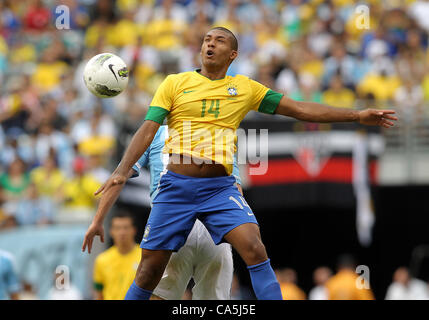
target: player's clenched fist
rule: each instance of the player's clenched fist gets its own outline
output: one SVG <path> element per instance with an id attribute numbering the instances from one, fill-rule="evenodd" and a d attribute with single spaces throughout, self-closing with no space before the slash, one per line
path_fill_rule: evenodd
<path id="1" fill-rule="evenodd" d="M 377 125 L 382 126 L 386 128 L 389 128 L 395 124 L 389 120 L 391 120 L 395 121 L 399 119 L 395 116 L 392 116 L 392 114 L 396 114 L 394 110 L 382 110 L 370 109 L 366 109 L 359 112 L 359 123 L 360 123 L 364 125 Z"/>

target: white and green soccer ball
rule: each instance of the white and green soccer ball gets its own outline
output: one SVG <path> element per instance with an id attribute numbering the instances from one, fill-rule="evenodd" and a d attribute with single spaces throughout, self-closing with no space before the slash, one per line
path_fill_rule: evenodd
<path id="1" fill-rule="evenodd" d="M 118 95 L 125 89 L 128 83 L 129 71 L 124 61 L 119 57 L 111 53 L 101 53 L 90 59 L 84 68 L 83 77 L 85 84 L 91 93 L 100 98 L 110 98 Z"/>

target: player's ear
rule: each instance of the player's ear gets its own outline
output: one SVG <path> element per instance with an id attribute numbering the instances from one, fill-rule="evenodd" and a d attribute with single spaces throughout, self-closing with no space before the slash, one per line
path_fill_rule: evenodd
<path id="1" fill-rule="evenodd" d="M 236 60 L 235 59 L 238 55 L 238 51 L 234 50 L 233 49 L 230 55 L 230 59 L 232 60 Z"/>

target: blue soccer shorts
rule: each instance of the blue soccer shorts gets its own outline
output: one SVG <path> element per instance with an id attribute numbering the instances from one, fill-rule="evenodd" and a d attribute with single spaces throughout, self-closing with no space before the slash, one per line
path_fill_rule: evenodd
<path id="1" fill-rule="evenodd" d="M 253 212 L 235 185 L 235 178 L 231 176 L 205 178 L 189 177 L 168 171 L 161 177 L 158 188 L 158 192 L 153 201 L 153 206 L 145 230 L 141 244 L 141 248 L 152 250 L 170 250 L 177 251 L 183 246 L 197 218 L 203 223 L 209 232 L 215 244 L 223 242 L 224 235 L 241 224 L 248 223 L 258 224 Z"/>

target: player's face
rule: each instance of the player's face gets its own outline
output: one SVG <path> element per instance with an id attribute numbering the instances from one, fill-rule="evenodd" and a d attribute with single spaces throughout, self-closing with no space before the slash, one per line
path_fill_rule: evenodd
<path id="1" fill-rule="evenodd" d="M 225 32 L 221 30 L 211 30 L 205 35 L 201 49 L 202 65 L 212 68 L 215 67 L 224 67 L 225 65 L 229 65 L 231 61 L 235 59 L 237 55 L 237 51 L 232 49 L 230 36 Z"/>
<path id="2" fill-rule="evenodd" d="M 134 227 L 130 218 L 125 217 L 121 218 L 117 217 L 112 220 L 112 226 L 111 224 L 110 234 L 112 238 L 115 245 L 128 244 L 134 242 L 134 237 L 136 233 L 135 227 Z"/>

